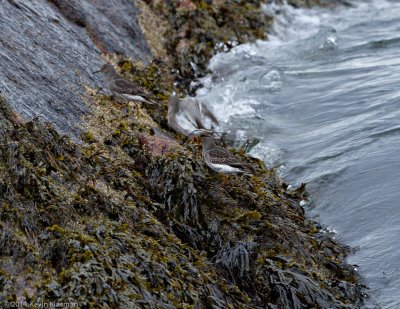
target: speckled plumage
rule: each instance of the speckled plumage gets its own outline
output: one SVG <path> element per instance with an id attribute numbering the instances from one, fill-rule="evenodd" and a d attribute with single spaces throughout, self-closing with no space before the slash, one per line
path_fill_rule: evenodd
<path id="1" fill-rule="evenodd" d="M 142 102 L 154 104 L 155 103 L 148 99 L 148 93 L 147 93 L 141 89 L 136 85 L 130 81 L 118 75 L 114 68 L 111 64 L 104 64 L 98 72 L 105 72 L 105 86 L 112 94 L 121 96 L 127 99 L 140 101 Z"/>
<path id="2" fill-rule="evenodd" d="M 205 136 L 203 139 L 203 157 L 207 165 L 212 169 L 217 172 L 225 174 L 235 174 L 239 173 L 252 174 L 254 173 L 253 169 L 250 164 L 242 162 L 238 159 L 230 152 L 226 148 L 216 145 L 213 137 L 209 136 Z"/>
<path id="3" fill-rule="evenodd" d="M 185 98 L 181 100 L 176 96 L 172 95 L 169 101 L 168 114 L 168 124 L 173 130 L 186 136 L 198 136 L 207 133 L 212 133 L 211 126 L 213 124 L 218 124 L 218 120 L 210 110 L 198 100 L 193 98 Z M 207 125 L 211 128 L 206 128 Z"/>

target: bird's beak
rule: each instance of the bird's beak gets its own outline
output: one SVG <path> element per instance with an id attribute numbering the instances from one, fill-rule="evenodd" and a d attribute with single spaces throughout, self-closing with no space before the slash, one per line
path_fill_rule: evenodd
<path id="1" fill-rule="evenodd" d="M 101 70 L 96 70 L 98 71 L 91 72 L 94 74 L 101 72 Z"/>

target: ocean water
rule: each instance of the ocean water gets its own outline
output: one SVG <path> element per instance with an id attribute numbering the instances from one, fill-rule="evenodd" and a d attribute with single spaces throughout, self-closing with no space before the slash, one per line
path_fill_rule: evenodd
<path id="1" fill-rule="evenodd" d="M 261 158 L 270 166 L 277 167 L 281 175 L 294 187 L 305 181 L 312 196 L 306 207 L 310 216 L 315 217 L 327 227 L 334 230 L 339 240 L 358 250 L 348 258 L 349 263 L 357 265 L 360 273 L 371 289 L 371 307 L 399 309 L 400 305 L 400 55 L 400 1 L 371 0 L 367 1 L 353 1 L 353 8 L 340 7 L 333 10 L 323 9 L 295 9 L 288 6 L 268 5 L 264 7 L 266 14 L 274 13 L 277 17 L 269 40 L 239 46 L 227 53 L 217 55 L 210 63 L 211 74 L 203 79 L 204 87 L 196 93 L 221 119 L 223 130 L 229 132 L 238 139 L 256 138 L 261 141 L 250 151 L 252 155 Z"/>

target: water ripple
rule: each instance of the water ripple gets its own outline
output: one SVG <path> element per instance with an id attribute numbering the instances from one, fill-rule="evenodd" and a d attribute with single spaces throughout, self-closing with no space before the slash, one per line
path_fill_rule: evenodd
<path id="1" fill-rule="evenodd" d="M 223 128 L 238 137 L 259 139 L 260 143 L 251 150 L 252 154 L 266 161 L 269 166 L 276 166 L 287 180 L 294 185 L 307 181 L 313 195 L 312 214 L 319 217 L 326 225 L 334 227 L 342 240 L 360 249 L 351 258 L 351 262 L 360 265 L 359 270 L 374 291 L 373 295 L 383 308 L 400 308 L 399 252 L 400 210 L 399 204 L 400 196 L 400 162 L 397 157 L 400 152 L 400 91 L 398 86 L 400 78 L 399 35 L 400 5 L 398 1 L 368 0 L 361 3 L 357 2 L 353 9 L 337 9 L 333 12 L 324 10 L 295 10 L 289 6 L 265 5 L 264 11 L 279 13 L 270 41 L 238 46 L 231 52 L 218 55 L 211 61 L 212 74 L 204 79 L 205 88 L 198 93 L 223 120 Z"/>

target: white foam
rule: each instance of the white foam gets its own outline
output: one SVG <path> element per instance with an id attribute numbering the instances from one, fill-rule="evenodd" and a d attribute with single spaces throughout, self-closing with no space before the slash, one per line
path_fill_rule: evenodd
<path id="1" fill-rule="evenodd" d="M 265 142 L 261 142 L 253 148 L 250 152 L 250 155 L 264 161 L 268 167 L 278 167 L 279 170 L 279 166 L 283 168 L 282 162 L 283 160 L 284 151 L 276 145 L 271 143 Z"/>

